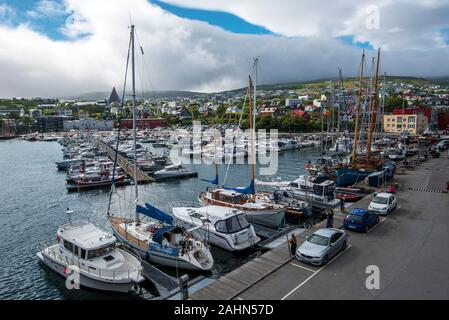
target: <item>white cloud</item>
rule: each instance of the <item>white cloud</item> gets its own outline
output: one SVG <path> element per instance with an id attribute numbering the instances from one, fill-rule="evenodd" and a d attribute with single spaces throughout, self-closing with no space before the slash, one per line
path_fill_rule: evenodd
<path id="1" fill-rule="evenodd" d="M 128 27 L 130 13 L 136 26 L 138 38 L 144 48 L 146 61 L 155 90 L 175 89 L 211 92 L 245 86 L 253 57 L 260 56 L 260 81 L 266 83 L 284 82 L 336 76 L 338 67 L 342 67 L 344 75 L 356 75 L 362 50 L 344 44 L 334 38 L 336 30 L 324 32 L 325 26 L 315 23 L 312 17 L 318 8 L 313 5 L 306 11 L 289 14 L 285 19 L 306 16 L 310 27 L 301 37 L 286 38 L 282 36 L 233 34 L 205 23 L 179 18 L 144 0 L 67 0 L 63 11 L 73 13 L 74 20 L 69 20 L 61 29 L 72 38 L 68 40 L 53 40 L 35 31 L 28 24 L 21 24 L 16 27 L 0 24 L 0 96 L 64 96 L 101 90 L 107 91 L 113 86 L 120 87 L 123 81 L 129 33 Z M 449 75 L 447 46 L 442 46 L 442 40 L 428 39 L 416 33 L 418 42 L 432 44 L 426 51 L 408 49 L 409 40 L 398 46 L 391 46 L 389 51 L 382 54 L 382 71 L 397 75 Z M 251 22 L 267 26 L 274 31 L 289 28 L 271 16 L 280 17 L 284 11 L 281 5 L 275 5 L 266 25 L 254 18 Z M 353 30 L 355 11 L 349 11 L 348 1 L 338 0 L 347 11 L 339 24 L 342 30 L 346 28 Z M 402 18 L 398 17 L 388 30 L 395 28 L 396 32 L 386 32 L 385 39 L 391 41 L 396 33 L 402 35 Z M 381 34 L 369 35 L 375 43 L 382 42 Z M 332 11 L 332 5 L 327 4 L 323 10 Z M 337 17 L 343 9 L 334 9 Z M 396 15 L 404 17 L 404 9 Z M 265 0 L 260 0 L 263 8 Z M 430 2 L 429 7 L 437 6 Z M 292 29 L 293 23 L 287 23 Z M 148 85 L 143 89 L 150 89 Z"/>
<path id="2" fill-rule="evenodd" d="M 16 15 L 16 11 L 10 6 L 4 3 L 0 3 L 0 18 L 3 23 L 6 24 L 10 22 L 12 18 L 14 18 Z"/>
<path id="3" fill-rule="evenodd" d="M 43 18 L 56 17 L 64 15 L 67 13 L 65 9 L 65 5 L 62 3 L 58 1 L 44 0 L 39 0 L 33 9 L 26 12 L 27 15 L 32 18 Z"/>

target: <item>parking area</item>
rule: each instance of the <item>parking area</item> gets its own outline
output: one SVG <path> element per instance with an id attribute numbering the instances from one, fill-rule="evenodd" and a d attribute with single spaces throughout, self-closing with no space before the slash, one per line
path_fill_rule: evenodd
<path id="1" fill-rule="evenodd" d="M 243 291 L 234 298 L 243 300 L 260 299 L 386 299 L 390 298 L 403 299 L 449 299 L 449 275 L 446 270 L 449 260 L 447 253 L 447 246 L 449 242 L 449 194 L 438 192 L 414 191 L 420 188 L 435 190 L 443 189 L 449 176 L 449 159 L 431 159 L 418 169 L 396 179 L 403 188 L 398 194 L 399 207 L 387 216 L 381 217 L 379 223 L 370 229 L 367 234 L 349 231 L 348 247 L 322 267 L 311 266 L 294 259 L 266 277 Z M 372 274 L 373 266 L 379 271 L 379 288 L 366 287 L 368 277 Z M 366 208 L 370 199 L 365 199 L 353 206 Z"/>

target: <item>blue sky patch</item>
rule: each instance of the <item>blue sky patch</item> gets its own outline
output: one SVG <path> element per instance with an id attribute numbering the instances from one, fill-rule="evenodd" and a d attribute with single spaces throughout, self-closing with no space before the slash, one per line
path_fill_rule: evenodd
<path id="1" fill-rule="evenodd" d="M 220 27 L 225 30 L 235 33 L 244 34 L 257 34 L 261 35 L 268 34 L 273 34 L 272 32 L 261 26 L 252 24 L 239 17 L 229 13 L 224 12 L 194 9 L 185 8 L 169 4 L 155 0 L 150 0 L 150 2 L 175 15 L 183 18 L 202 21 L 212 25 Z"/>
<path id="2" fill-rule="evenodd" d="M 59 30 L 65 25 L 66 21 L 69 17 L 70 13 L 62 12 L 58 14 L 49 15 L 45 15 L 41 12 L 35 11 L 39 2 L 38 0 L 22 0 L 18 1 L 14 0 L 0 0 L 0 4 L 6 4 L 15 10 L 14 14 L 10 22 L 12 25 L 16 26 L 22 23 L 26 23 L 34 30 L 45 35 L 54 40 L 65 40 L 69 38 Z M 62 4 L 62 1 L 53 0 L 53 3 Z"/>
<path id="3" fill-rule="evenodd" d="M 337 37 L 337 39 L 348 45 L 356 46 L 363 49 L 374 50 L 374 48 L 368 41 L 366 42 L 358 42 L 354 41 L 354 36 L 352 35 L 343 35 L 345 36 L 341 36 Z"/>

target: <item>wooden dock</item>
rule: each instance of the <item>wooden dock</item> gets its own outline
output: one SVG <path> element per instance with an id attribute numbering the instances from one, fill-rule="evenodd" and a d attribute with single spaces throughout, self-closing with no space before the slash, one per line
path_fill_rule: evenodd
<path id="1" fill-rule="evenodd" d="M 263 280 L 278 269 L 289 263 L 295 258 L 289 254 L 289 245 L 286 237 L 284 243 L 273 249 L 248 262 L 240 267 L 221 277 L 207 286 L 190 295 L 190 299 L 195 300 L 232 300 L 247 290 Z M 303 232 L 300 229 L 296 235 L 299 244 L 304 242 L 307 236 L 309 236 L 315 231 L 326 226 L 326 219 L 311 228 Z M 339 213 L 334 213 L 334 227 L 342 227 L 344 215 Z"/>
<path id="2" fill-rule="evenodd" d="M 117 164 L 130 176 L 134 178 L 134 165 L 131 163 L 124 157 L 117 153 Z M 95 139 L 94 142 L 98 149 L 107 153 L 108 157 L 113 161 L 115 160 L 115 150 L 101 140 L 99 139 Z M 138 178 L 137 180 L 139 184 L 149 183 L 154 182 L 154 179 L 138 168 L 137 173 Z"/>

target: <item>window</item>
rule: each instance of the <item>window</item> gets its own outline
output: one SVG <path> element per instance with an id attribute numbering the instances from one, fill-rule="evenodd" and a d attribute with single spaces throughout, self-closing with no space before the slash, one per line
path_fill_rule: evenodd
<path id="1" fill-rule="evenodd" d="M 64 248 L 69 251 L 72 252 L 73 252 L 73 244 L 70 242 L 66 240 L 64 240 Z"/>
<path id="2" fill-rule="evenodd" d="M 86 250 L 81 248 L 80 251 L 80 256 L 82 259 L 86 259 Z"/>
<path id="3" fill-rule="evenodd" d="M 307 241 L 312 243 L 315 244 L 323 246 L 328 246 L 329 242 L 329 238 L 315 234 L 313 234 Z"/>
<path id="4" fill-rule="evenodd" d="M 227 221 L 218 221 L 215 225 L 215 229 L 219 232 L 227 233 L 226 222 Z"/>
<path id="5" fill-rule="evenodd" d="M 88 253 L 87 259 L 92 259 L 94 258 L 103 256 L 115 250 L 115 243 L 112 244 L 95 250 L 89 250 Z"/>

